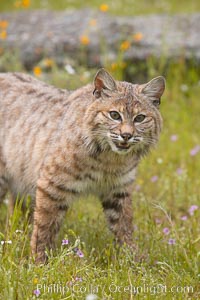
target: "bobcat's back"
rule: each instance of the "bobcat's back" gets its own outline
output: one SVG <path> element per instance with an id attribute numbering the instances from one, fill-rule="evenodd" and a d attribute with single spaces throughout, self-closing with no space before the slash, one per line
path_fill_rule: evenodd
<path id="1" fill-rule="evenodd" d="M 17 73 L 2 73 L 0 76 L 0 156 L 1 164 L 4 165 L 4 177 L 6 177 L 12 187 L 10 188 L 15 192 L 28 193 L 30 194 L 34 193 L 36 182 L 40 168 L 49 145 L 54 138 L 60 119 L 64 112 L 64 108 L 67 104 L 67 97 L 70 93 L 64 90 L 57 89 L 39 81 L 28 75 Z M 1 174 L 3 170 L 0 170 Z"/>

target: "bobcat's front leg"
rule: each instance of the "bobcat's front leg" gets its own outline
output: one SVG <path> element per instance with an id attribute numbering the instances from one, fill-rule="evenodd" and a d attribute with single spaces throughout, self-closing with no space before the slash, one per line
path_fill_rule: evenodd
<path id="1" fill-rule="evenodd" d="M 115 190 L 111 192 L 108 196 L 104 197 L 102 204 L 109 226 L 111 230 L 114 234 L 118 243 L 122 244 L 126 244 L 134 248 L 136 247 L 133 243 L 133 223 L 132 225 L 133 217 L 131 196 L 127 188 L 127 190 Z"/>
<path id="2" fill-rule="evenodd" d="M 45 263 L 47 259 L 44 250 L 54 248 L 54 244 L 57 233 L 58 233 L 64 217 L 68 208 L 68 204 L 70 200 L 74 197 L 73 192 L 62 186 L 53 186 L 49 184 L 41 184 L 37 186 L 36 197 L 36 201 L 34 215 L 34 226 L 31 241 L 31 247 L 32 253 L 35 257 L 37 263 Z"/>

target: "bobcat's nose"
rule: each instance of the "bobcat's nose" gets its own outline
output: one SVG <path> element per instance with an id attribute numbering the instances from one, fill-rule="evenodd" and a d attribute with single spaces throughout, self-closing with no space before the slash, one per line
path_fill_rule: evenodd
<path id="1" fill-rule="evenodd" d="M 132 134 L 128 132 L 125 132 L 121 134 L 121 136 L 124 140 L 125 141 L 127 142 L 132 136 Z"/>

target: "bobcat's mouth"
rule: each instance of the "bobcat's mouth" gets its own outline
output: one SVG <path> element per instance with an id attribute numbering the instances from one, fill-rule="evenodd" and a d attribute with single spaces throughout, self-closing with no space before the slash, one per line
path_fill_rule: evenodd
<path id="1" fill-rule="evenodd" d="M 129 144 L 125 142 L 115 142 L 116 147 L 121 150 L 126 150 L 130 148 L 130 144 Z"/>

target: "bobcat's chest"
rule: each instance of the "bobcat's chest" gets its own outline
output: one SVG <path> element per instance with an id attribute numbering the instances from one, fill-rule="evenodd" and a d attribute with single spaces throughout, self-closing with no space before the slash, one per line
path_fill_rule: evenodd
<path id="1" fill-rule="evenodd" d="M 121 188 L 126 185 L 132 183 L 134 180 L 136 171 L 136 167 L 138 162 L 134 159 L 121 161 L 120 159 L 115 159 L 115 157 L 105 157 L 105 156 L 98 159 L 89 160 L 85 160 L 85 166 L 82 170 L 81 176 L 82 180 L 80 183 L 80 189 L 82 185 L 82 191 L 88 193 L 100 194 L 117 188 Z"/>
<path id="2" fill-rule="evenodd" d="M 92 174 L 94 179 L 93 182 L 88 183 L 88 191 L 96 194 L 100 194 L 117 188 L 124 188 L 122 187 L 133 182 L 135 177 L 136 170 L 135 168 L 133 169 L 128 171 L 121 174 L 120 173 L 118 174 L 110 172 L 111 173 L 105 172 L 101 172 L 97 171 L 97 172 Z"/>
<path id="3" fill-rule="evenodd" d="M 133 155 L 126 158 L 122 158 L 112 154 L 108 155 L 102 155 L 95 158 L 90 156 L 85 153 L 73 153 L 73 156 L 68 157 L 67 164 L 63 166 L 63 165 L 57 170 L 54 168 L 49 168 L 48 172 L 50 171 L 53 176 L 51 180 L 53 182 L 58 186 L 62 186 L 64 190 L 72 190 L 79 195 L 83 195 L 94 194 L 100 196 L 106 194 L 112 190 L 119 188 L 120 189 L 133 182 L 135 178 L 136 168 L 139 160 L 136 156 L 134 157 Z"/>

